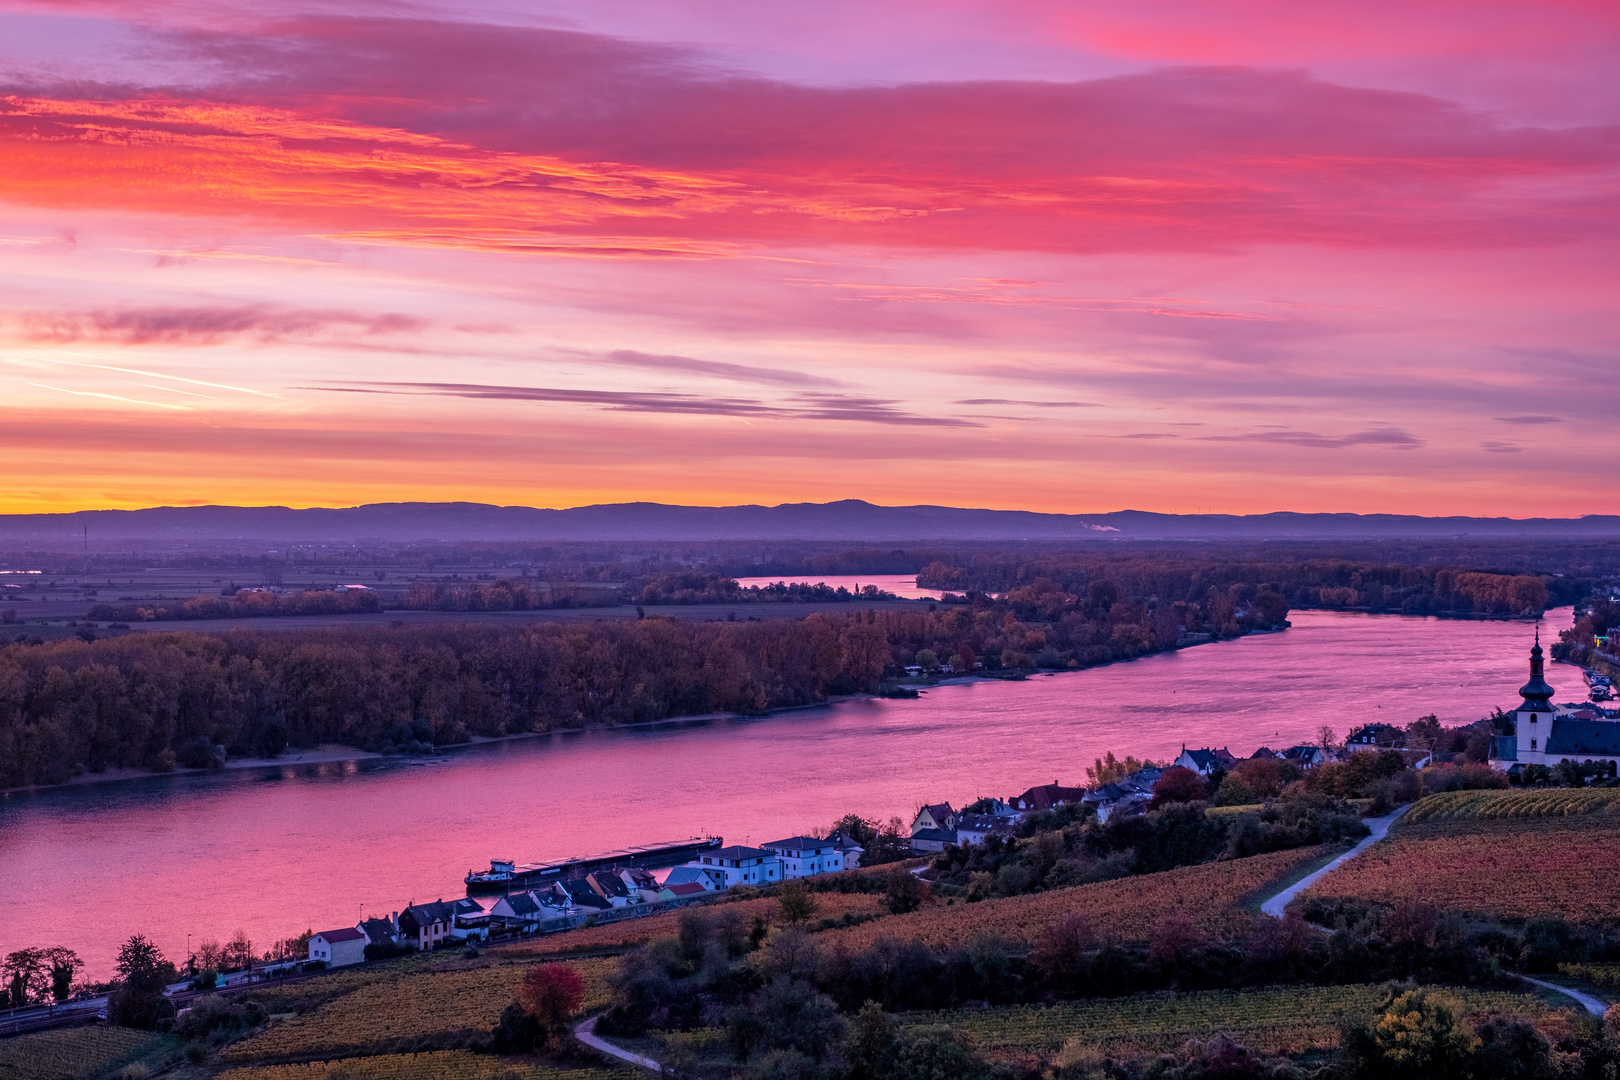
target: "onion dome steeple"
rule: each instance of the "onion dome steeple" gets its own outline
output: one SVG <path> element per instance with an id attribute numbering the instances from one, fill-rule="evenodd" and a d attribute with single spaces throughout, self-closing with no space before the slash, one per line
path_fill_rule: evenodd
<path id="1" fill-rule="evenodd" d="M 1538 627 L 1535 644 L 1530 653 L 1530 679 L 1520 690 L 1523 701 L 1519 708 L 1523 710 L 1543 712 L 1551 712 L 1550 699 L 1555 691 L 1544 679 L 1544 668 L 1543 651 L 1539 644 L 1539 629 Z"/>

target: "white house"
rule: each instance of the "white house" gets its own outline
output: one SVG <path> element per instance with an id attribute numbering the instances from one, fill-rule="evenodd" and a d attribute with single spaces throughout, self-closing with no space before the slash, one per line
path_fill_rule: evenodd
<path id="1" fill-rule="evenodd" d="M 911 825 L 912 836 L 923 830 L 936 830 L 940 831 L 954 829 L 956 821 L 957 813 L 948 802 L 939 804 L 925 804 L 919 808 Z"/>
<path id="2" fill-rule="evenodd" d="M 712 891 L 723 887 L 724 873 L 712 867 L 706 868 L 699 865 L 689 865 L 673 867 L 666 876 L 663 883 L 666 887 L 696 883 L 705 890 Z"/>
<path id="3" fill-rule="evenodd" d="M 775 853 L 780 863 L 782 880 L 840 871 L 844 869 L 843 852 L 834 839 L 797 836 L 791 838 L 770 842 L 764 845 L 765 849 Z"/>
<path id="4" fill-rule="evenodd" d="M 662 887 L 648 870 L 641 868 L 620 869 L 617 874 L 636 902 L 649 903 L 657 900 Z"/>
<path id="5" fill-rule="evenodd" d="M 720 888 L 730 888 L 741 884 L 753 885 L 770 884 L 781 880 L 781 863 L 775 853 L 764 849 L 734 845 L 703 855 L 697 860 L 685 865 L 714 871 Z"/>
<path id="6" fill-rule="evenodd" d="M 1495 767 L 1508 771 L 1527 765 L 1554 766 L 1565 760 L 1605 763 L 1620 771 L 1620 721 L 1590 718 L 1592 711 L 1587 705 L 1552 705 L 1553 688 L 1544 680 L 1544 661 L 1538 634 L 1530 654 L 1530 680 L 1520 690 L 1521 704 L 1508 715 L 1515 734 L 1494 738 L 1490 762 Z"/>
<path id="7" fill-rule="evenodd" d="M 1217 771 L 1229 771 L 1236 763 L 1236 759 L 1226 748 L 1190 750 L 1184 745 L 1181 753 L 1171 764 L 1190 769 L 1204 776 L 1208 776 Z"/>
<path id="8" fill-rule="evenodd" d="M 983 844 L 990 836 L 998 836 L 1005 840 L 1012 836 L 1017 818 L 991 814 L 970 814 L 964 813 L 958 816 L 956 832 L 958 845 Z"/>
<path id="9" fill-rule="evenodd" d="M 365 948 L 368 943 L 367 935 L 355 927 L 346 927 L 313 934 L 309 941 L 309 961 L 323 961 L 328 967 L 346 966 L 365 961 Z"/>

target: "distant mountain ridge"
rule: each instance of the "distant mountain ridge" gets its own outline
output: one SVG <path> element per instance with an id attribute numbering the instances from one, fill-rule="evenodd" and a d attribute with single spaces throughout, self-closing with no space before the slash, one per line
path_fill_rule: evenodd
<path id="1" fill-rule="evenodd" d="M 1620 538 L 1620 515 L 1528 519 L 1275 512 L 1257 515 L 1175 515 L 1131 510 L 1079 515 L 921 505 L 888 507 L 857 500 L 835 502 L 707 507 L 639 502 L 550 509 L 470 503 L 378 503 L 345 508 L 198 506 L 0 516 L 0 544 L 36 544 L 57 548 L 83 543 L 86 527 L 93 544 L 114 541 L 232 541 L 323 542 L 388 541 L 593 541 L 822 540 L 858 542 L 1169 539 L 1216 540 L 1396 538 Z"/>

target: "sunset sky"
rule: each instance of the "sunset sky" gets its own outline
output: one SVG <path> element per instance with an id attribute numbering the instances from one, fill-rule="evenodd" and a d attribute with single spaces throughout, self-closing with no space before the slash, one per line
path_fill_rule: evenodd
<path id="1" fill-rule="evenodd" d="M 1315 3 L 1287 0 L 1054 2 L 625 0 L 466 3 L 0 0 L 0 454 L 0 513 L 199 503 L 318 505 L 461 499 L 553 507 L 639 499 L 700 504 L 864 499 L 1058 511 L 1363 511 L 1559 516 L 1620 511 L 1613 419 L 1620 404 L 1620 7 L 1613 0 Z"/>

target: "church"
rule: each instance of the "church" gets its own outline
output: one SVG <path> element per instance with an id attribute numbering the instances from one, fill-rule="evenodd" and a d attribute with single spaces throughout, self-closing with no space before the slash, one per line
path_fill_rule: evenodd
<path id="1" fill-rule="evenodd" d="M 1550 702 L 1555 689 L 1545 681 L 1543 656 L 1538 634 L 1530 654 L 1530 679 L 1520 690 L 1522 700 L 1515 710 L 1506 714 L 1515 734 L 1496 737 L 1493 741 L 1490 765 L 1511 773 L 1527 765 L 1555 766 L 1565 760 L 1608 763 L 1612 769 L 1620 768 L 1620 720 L 1603 718 L 1601 711 L 1586 705 L 1556 705 Z"/>

